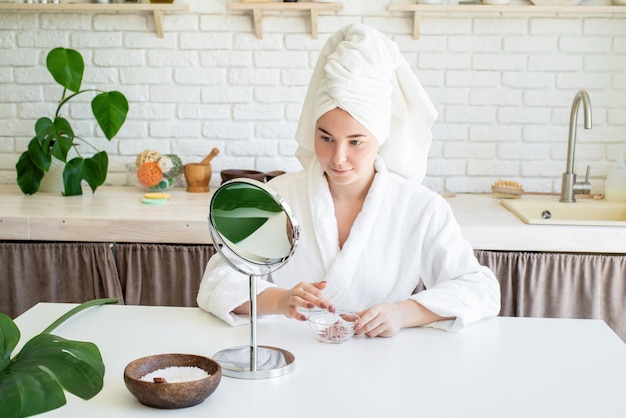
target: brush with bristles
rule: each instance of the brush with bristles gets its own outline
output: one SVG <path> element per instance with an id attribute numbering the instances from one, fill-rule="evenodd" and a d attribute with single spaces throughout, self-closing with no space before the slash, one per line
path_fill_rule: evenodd
<path id="1" fill-rule="evenodd" d="M 523 192 L 523 186 L 517 182 L 506 180 L 501 180 L 495 182 L 491 187 L 492 192 L 492 196 L 498 198 L 520 198 Z"/>

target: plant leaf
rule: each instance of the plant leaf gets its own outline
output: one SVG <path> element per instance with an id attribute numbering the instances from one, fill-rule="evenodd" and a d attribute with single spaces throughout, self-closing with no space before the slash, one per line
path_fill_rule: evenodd
<path id="1" fill-rule="evenodd" d="M 84 62 L 81 54 L 77 51 L 60 47 L 52 50 L 48 53 L 46 63 L 48 70 L 55 80 L 58 83 L 67 89 L 75 92 L 79 92 L 82 82 L 84 70 Z"/>
<path id="2" fill-rule="evenodd" d="M 77 157 L 69 161 L 65 167 L 63 174 L 64 186 L 64 192 L 66 196 L 81 195 L 82 191 L 81 183 L 83 179 L 88 183 L 93 193 L 101 185 L 105 182 L 108 168 L 108 157 L 105 151 L 101 151 L 89 158 L 85 158 Z"/>
<path id="3" fill-rule="evenodd" d="M 74 134 L 70 124 L 66 119 L 60 117 L 56 119 L 55 117 L 53 134 L 54 142 L 51 150 L 51 154 L 61 161 L 66 162 L 68 153 L 73 144 L 74 138 Z"/>
<path id="4" fill-rule="evenodd" d="M 0 314 L 0 347 L 3 351 L 0 366 L 0 408 L 2 418 L 25 417 L 56 409 L 66 403 L 64 389 L 84 399 L 90 399 L 102 390 L 105 369 L 100 352 L 94 343 L 68 340 L 49 333 L 76 313 L 93 306 L 119 302 L 113 298 L 91 300 L 73 308 L 54 322 L 40 334 L 30 339 L 13 359 L 6 361 L 15 347 L 19 338 L 19 330 L 13 320 L 4 314 Z"/>
<path id="5" fill-rule="evenodd" d="M 91 104 L 93 114 L 107 139 L 110 140 L 116 135 L 125 121 L 129 108 L 127 100 L 123 94 L 117 91 L 101 93 L 94 97 Z"/>
<path id="6" fill-rule="evenodd" d="M 81 184 L 83 177 L 83 165 L 84 159 L 80 157 L 76 157 L 68 162 L 65 167 L 63 172 L 64 194 L 65 196 L 69 196 L 82 195 L 82 189 Z"/>
<path id="7" fill-rule="evenodd" d="M 0 376 L 0 392 L 2 395 L 0 398 L 0 410 L 6 418 L 18 417 L 22 416 L 21 413 L 22 408 L 21 401 L 21 392 L 15 380 L 9 379 L 2 379 Z"/>
<path id="8" fill-rule="evenodd" d="M 102 151 L 95 154 L 91 157 L 85 159 L 83 168 L 84 178 L 90 186 L 94 193 L 96 188 L 104 183 L 106 179 L 108 168 L 108 156 L 106 152 Z"/>
<path id="9" fill-rule="evenodd" d="M 17 178 L 18 185 L 24 194 L 30 195 L 36 193 L 39 189 L 41 181 L 44 175 L 44 171 L 38 168 L 31 158 L 31 156 L 28 151 L 24 151 L 16 164 Z"/>
<path id="10" fill-rule="evenodd" d="M 51 162 L 51 157 L 48 148 L 47 151 L 42 147 L 38 139 L 35 137 L 29 142 L 28 147 L 28 151 L 30 159 L 35 166 L 41 171 L 46 172 L 49 170 Z"/>
<path id="11" fill-rule="evenodd" d="M 35 126 L 36 136 L 37 141 L 40 146 L 40 149 L 31 149 L 32 144 L 29 144 L 29 152 L 38 152 L 41 156 L 34 158 L 34 162 L 38 164 L 39 168 L 45 171 L 49 170 L 49 156 L 52 155 L 61 161 L 66 162 L 68 152 L 73 144 L 74 134 L 70 124 L 67 120 L 61 117 L 55 118 L 54 122 L 47 117 L 43 117 L 38 120 Z M 43 161 L 43 157 L 47 157 L 47 166 L 39 165 Z"/>
<path id="12" fill-rule="evenodd" d="M 0 375 L 0 392 L 3 396 L 0 399 L 0 409 L 3 413 L 3 418 L 21 417 L 25 417 L 34 415 L 61 407 L 67 402 L 62 388 L 56 380 L 48 373 L 40 368 L 26 373 L 11 370 L 7 370 L 5 374 Z"/>
<path id="13" fill-rule="evenodd" d="M 5 314 L 0 312 L 0 370 L 4 369 L 10 360 L 12 351 L 16 346 L 19 341 L 20 335 L 20 331 L 12 319 Z"/>
<path id="14" fill-rule="evenodd" d="M 43 149 L 45 149 L 47 154 L 49 154 L 49 150 L 51 143 L 55 138 L 55 129 L 53 121 L 47 117 L 41 117 L 35 124 L 35 132 L 38 143 Z"/>
<path id="15" fill-rule="evenodd" d="M 105 368 L 99 350 L 93 343 L 68 340 L 52 334 L 39 334 L 27 342 L 20 352 L 14 358 L 10 370 L 20 373 L 33 373 L 39 370 L 45 370 L 55 378 L 64 389 L 84 399 L 89 399 L 99 392 L 102 387 Z"/>
<path id="16" fill-rule="evenodd" d="M 20 416 L 28 416 L 58 408 L 66 403 L 64 389 L 84 399 L 90 399 L 102 390 L 104 373 L 104 365 L 98 348 L 92 343 L 67 340 L 52 334 L 39 334 L 28 341 L 22 349 L 0 375 L 0 385 L 7 387 L 9 402 L 17 400 L 21 403 Z"/>

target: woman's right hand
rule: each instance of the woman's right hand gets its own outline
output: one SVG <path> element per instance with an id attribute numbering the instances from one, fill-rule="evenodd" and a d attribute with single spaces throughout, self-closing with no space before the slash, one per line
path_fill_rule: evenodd
<path id="1" fill-rule="evenodd" d="M 294 318 L 301 321 L 306 321 L 307 317 L 298 310 L 303 309 L 312 309 L 316 308 L 335 312 L 335 308 L 330 301 L 323 297 L 322 291 L 327 285 L 326 281 L 319 282 L 300 282 L 291 289 L 286 289 L 275 287 L 268 288 L 262 292 L 257 297 L 257 314 L 261 315 L 270 314 L 282 314 L 290 318 Z M 237 314 L 248 314 L 250 309 L 249 302 L 245 302 L 232 311 Z"/>
<path id="2" fill-rule="evenodd" d="M 317 308 L 334 312 L 335 309 L 331 302 L 322 296 L 322 290 L 328 285 L 325 280 L 320 282 L 300 282 L 291 289 L 285 290 L 279 300 L 279 309 L 286 317 L 293 318 L 304 322 L 307 318 L 299 309 L 312 309 Z"/>

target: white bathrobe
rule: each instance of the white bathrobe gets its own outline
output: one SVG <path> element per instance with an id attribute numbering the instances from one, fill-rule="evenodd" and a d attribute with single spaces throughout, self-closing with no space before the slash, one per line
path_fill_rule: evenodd
<path id="1" fill-rule="evenodd" d="M 493 273 L 478 263 L 469 244 L 464 238 L 447 202 L 437 194 L 415 182 L 388 171 L 380 157 L 376 162 L 377 174 L 363 206 L 342 249 L 339 248 L 337 225 L 328 184 L 319 165 L 314 163 L 307 170 L 278 176 L 268 184 L 282 196 L 291 208 L 301 228 L 300 240 L 294 255 L 287 264 L 272 274 L 272 282 L 259 280 L 257 287 L 258 293 L 273 285 L 289 289 L 301 281 L 313 282 L 325 280 L 329 283 L 323 293 L 339 310 L 360 311 L 379 303 L 391 303 L 411 298 L 430 310 L 444 317 L 455 317 L 455 320 L 438 322 L 430 326 L 451 330 L 457 330 L 481 319 L 496 316 L 500 309 L 499 285 Z M 249 299 L 249 286 L 248 277 L 233 270 L 216 254 L 208 263 L 197 298 L 198 305 L 232 325 L 248 323 L 248 315 L 236 315 L 231 311 Z M 427 290 L 414 293 L 421 279 Z"/>

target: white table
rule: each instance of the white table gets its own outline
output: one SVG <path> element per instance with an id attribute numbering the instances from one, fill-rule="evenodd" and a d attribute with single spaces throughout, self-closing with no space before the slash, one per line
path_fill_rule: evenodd
<path id="1" fill-rule="evenodd" d="M 622 418 L 626 416 L 626 404 L 623 399 L 626 376 L 626 346 L 603 321 L 595 320 L 496 318 L 480 322 L 459 333 L 451 333 L 425 328 L 405 329 L 391 339 L 359 337 L 338 345 L 319 343 L 310 332 L 307 324 L 281 317 L 265 318 L 258 322 L 258 344 L 283 348 L 295 354 L 295 369 L 285 376 L 263 380 L 243 380 L 225 377 L 213 395 L 197 406 L 176 410 L 160 410 L 142 406 L 127 390 L 123 381 L 123 368 L 133 359 L 151 354 L 177 352 L 211 356 L 221 349 L 249 343 L 247 326 L 232 328 L 199 308 L 185 308 L 107 305 L 83 311 L 53 332 L 66 338 L 94 342 L 101 350 L 106 368 L 104 389 L 95 397 L 87 402 L 68 394 L 68 405 L 43 415 L 47 417 L 206 417 L 217 418 L 240 417 L 304 418 L 335 417 L 513 418 L 518 417 L 583 417 Z M 22 333 L 21 345 L 74 305 L 40 303 L 16 319 Z"/>

